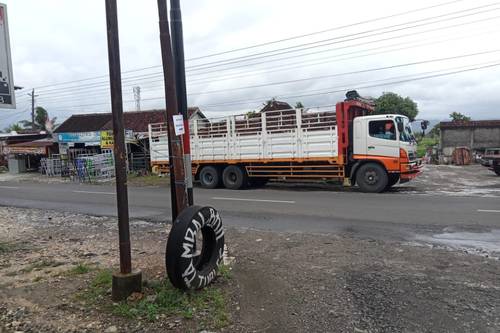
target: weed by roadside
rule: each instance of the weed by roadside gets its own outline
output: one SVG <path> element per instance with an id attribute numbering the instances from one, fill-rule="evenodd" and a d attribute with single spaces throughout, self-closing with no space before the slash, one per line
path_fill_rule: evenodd
<path id="1" fill-rule="evenodd" d="M 15 244 L 4 242 L 0 242 L 0 254 L 3 254 L 13 252 L 17 249 L 17 246 Z"/>
<path id="2" fill-rule="evenodd" d="M 37 271 L 41 270 L 45 268 L 53 267 L 57 267 L 63 265 L 64 263 L 52 260 L 45 260 L 45 259 L 30 264 L 22 269 L 21 268 L 21 272 L 25 273 L 29 273 L 33 271 Z"/>
<path id="3" fill-rule="evenodd" d="M 86 274 L 93 270 L 93 267 L 90 266 L 84 263 L 80 263 L 66 272 L 65 271 L 65 275 L 72 276 L 77 275 Z"/>
<path id="4" fill-rule="evenodd" d="M 218 282 L 205 289 L 185 292 L 177 289 L 167 280 L 161 281 L 148 281 L 144 286 L 142 294 L 134 294 L 126 301 L 116 303 L 110 302 L 112 275 L 109 270 L 100 270 L 95 276 L 85 291 L 77 296 L 79 300 L 92 307 L 99 306 L 104 310 L 114 315 L 131 319 L 151 321 L 181 318 L 188 321 L 195 319 L 189 324 L 194 324 L 200 329 L 219 329 L 229 325 L 229 316 L 226 306 L 228 298 L 224 289 L 224 281 L 230 278 L 227 271 L 221 272 L 221 277 Z"/>

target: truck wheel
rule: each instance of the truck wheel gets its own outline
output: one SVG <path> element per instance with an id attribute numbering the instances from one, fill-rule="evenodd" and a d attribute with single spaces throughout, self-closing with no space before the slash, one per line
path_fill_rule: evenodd
<path id="1" fill-rule="evenodd" d="M 223 183 L 226 188 L 236 190 L 240 189 L 244 187 L 248 184 L 248 177 L 246 171 L 240 167 L 234 165 L 230 165 L 225 168 L 222 175 Z"/>
<path id="2" fill-rule="evenodd" d="M 395 185 L 399 180 L 400 179 L 400 175 L 398 174 L 388 174 L 388 183 L 386 187 L 386 189 L 388 189 Z"/>
<path id="3" fill-rule="evenodd" d="M 358 169 L 356 179 L 358 184 L 360 188 L 363 192 L 372 193 L 379 193 L 384 191 L 388 185 L 389 179 L 388 175 L 386 171 L 383 167 L 378 164 L 374 163 L 368 163 L 363 165 Z"/>
<path id="4" fill-rule="evenodd" d="M 173 286 L 180 289 L 198 289 L 203 288 L 212 282 L 216 277 L 218 269 L 223 260 L 224 246 L 224 230 L 219 213 L 213 207 L 190 206 L 182 211 L 174 222 L 170 231 L 167 244 L 165 257 L 166 263 L 167 275 Z"/>
<path id="5" fill-rule="evenodd" d="M 220 184 L 220 174 L 219 170 L 215 167 L 211 166 L 206 166 L 201 169 L 199 176 L 199 179 L 201 184 L 203 188 L 213 189 L 219 186 Z"/>

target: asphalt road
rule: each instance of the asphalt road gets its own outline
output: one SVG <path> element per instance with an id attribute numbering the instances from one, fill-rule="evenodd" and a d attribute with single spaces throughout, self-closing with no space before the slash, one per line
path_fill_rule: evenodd
<path id="1" fill-rule="evenodd" d="M 210 205 L 215 207 L 221 212 L 225 225 L 277 231 L 301 231 L 317 233 L 341 232 L 362 236 L 389 239 L 405 239 L 408 234 L 437 232 L 449 227 L 467 230 L 474 228 L 479 229 L 498 228 L 500 224 L 500 197 L 459 197 L 453 196 L 398 193 L 370 194 L 351 192 L 316 190 L 311 190 L 270 187 L 266 188 L 237 191 L 223 189 L 211 190 L 195 188 L 195 202 L 200 205 Z M 95 215 L 116 216 L 115 188 L 111 185 L 49 184 L 16 182 L 0 182 L 0 205 L 65 211 Z M 156 187 L 129 187 L 130 218 L 163 221 L 170 219 L 170 208 L 169 189 Z"/>

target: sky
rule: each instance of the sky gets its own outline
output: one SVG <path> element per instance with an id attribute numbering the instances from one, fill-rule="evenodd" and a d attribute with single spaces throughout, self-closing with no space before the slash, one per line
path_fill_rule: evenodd
<path id="1" fill-rule="evenodd" d="M 319 0 L 300 1 L 292 0 L 181 0 L 183 19 L 189 106 L 199 106 L 208 116 L 221 116 L 259 109 L 266 100 L 275 97 L 293 105 L 299 101 L 309 108 L 332 105 L 344 99 L 346 90 L 357 89 L 361 95 L 376 97 L 389 90 L 417 101 L 420 119 L 444 120 L 453 111 L 465 113 L 475 119 L 499 119 L 500 98 L 500 2 L 477 0 L 406 1 L 384 0 L 378 1 L 354 0 L 347 2 Z M 42 106 L 60 122 L 72 114 L 110 111 L 105 9 L 103 0 L 0 0 L 7 4 L 15 85 L 25 88 L 17 92 L 17 108 L 13 110 L 0 109 L 0 129 L 30 116 L 31 101 L 28 94 L 34 87 L 37 106 Z M 152 0 L 137 1 L 118 0 L 121 62 L 125 110 L 135 110 L 133 87 L 141 87 L 141 110 L 164 107 L 158 22 L 157 2 Z"/>

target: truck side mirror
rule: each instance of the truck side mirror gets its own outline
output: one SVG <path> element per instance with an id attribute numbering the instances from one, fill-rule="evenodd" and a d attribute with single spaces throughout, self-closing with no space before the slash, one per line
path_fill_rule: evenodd
<path id="1" fill-rule="evenodd" d="M 401 122 L 397 122 L 397 128 L 400 133 L 404 131 L 404 124 Z"/>

